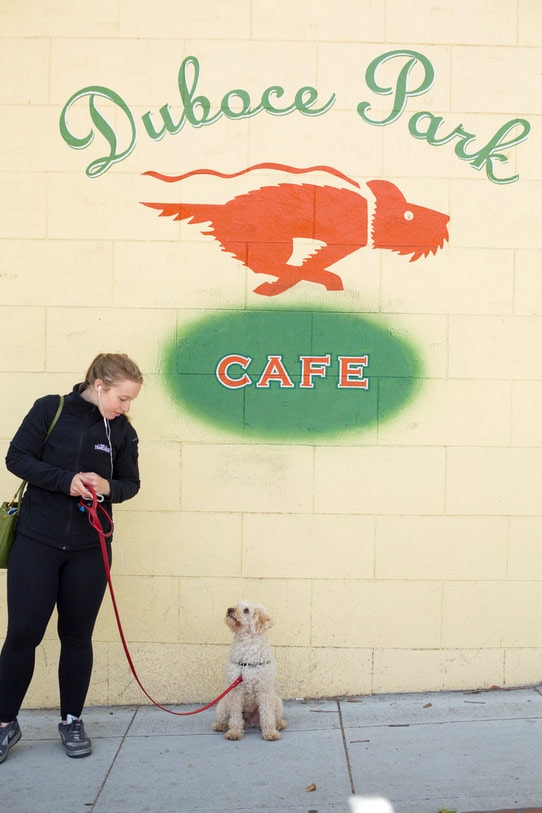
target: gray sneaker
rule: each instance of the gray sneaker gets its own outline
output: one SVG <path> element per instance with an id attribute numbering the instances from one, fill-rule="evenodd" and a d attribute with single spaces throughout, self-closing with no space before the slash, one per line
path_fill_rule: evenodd
<path id="1" fill-rule="evenodd" d="M 69 723 L 59 723 L 58 727 L 62 741 L 68 756 L 74 758 L 84 757 L 91 754 L 92 750 L 91 740 L 87 736 L 84 727 L 82 719 L 75 719 Z"/>
<path id="2" fill-rule="evenodd" d="M 17 743 L 21 739 L 22 733 L 17 720 L 17 719 L 5 727 L 0 727 L 0 763 L 4 762 L 8 755 L 9 749 Z"/>

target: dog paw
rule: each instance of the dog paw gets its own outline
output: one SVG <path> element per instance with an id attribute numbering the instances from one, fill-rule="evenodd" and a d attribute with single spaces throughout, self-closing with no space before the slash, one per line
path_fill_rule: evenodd
<path id="1" fill-rule="evenodd" d="M 271 741 L 275 741 L 281 739 L 281 734 L 276 730 L 270 730 L 272 731 L 268 731 L 262 732 L 262 736 L 264 740 Z"/>
<path id="2" fill-rule="evenodd" d="M 230 729 L 228 730 L 227 730 L 224 736 L 226 739 L 235 741 L 236 740 L 241 740 L 244 736 L 244 731 Z"/>
<path id="3" fill-rule="evenodd" d="M 277 723 L 277 728 L 278 730 L 282 730 L 286 728 L 287 726 L 287 722 L 283 720 L 279 720 Z"/>
<path id="4" fill-rule="evenodd" d="M 227 725 L 228 724 L 224 723 L 215 722 L 212 726 L 212 730 L 219 732 L 225 732 L 227 729 Z"/>

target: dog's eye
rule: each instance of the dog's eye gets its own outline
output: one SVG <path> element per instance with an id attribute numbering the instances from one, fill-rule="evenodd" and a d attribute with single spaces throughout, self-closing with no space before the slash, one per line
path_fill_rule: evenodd
<path id="1" fill-rule="evenodd" d="M 243 612 L 246 614 L 250 613 L 249 612 L 249 608 L 244 608 Z"/>

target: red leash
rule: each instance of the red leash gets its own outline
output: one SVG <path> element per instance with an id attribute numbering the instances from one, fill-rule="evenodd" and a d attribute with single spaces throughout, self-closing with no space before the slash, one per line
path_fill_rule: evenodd
<path id="1" fill-rule="evenodd" d="M 215 699 L 201 708 L 187 712 L 175 712 L 156 702 L 144 687 L 139 678 L 132 659 L 129 650 L 124 634 L 113 588 L 106 544 L 106 539 L 112 535 L 114 527 L 112 518 L 98 501 L 96 493 L 91 486 L 87 485 L 88 490 L 92 493 L 92 505 L 88 505 L 81 499 L 79 503 L 81 510 L 87 512 L 89 523 L 98 533 L 107 580 L 119 632 L 127 660 L 134 677 L 142 691 L 153 704 L 165 712 L 178 716 L 187 716 L 202 712 L 210 708 L 242 682 L 241 675 L 221 694 Z M 104 532 L 99 516 L 100 510 L 109 524 L 109 532 Z"/>

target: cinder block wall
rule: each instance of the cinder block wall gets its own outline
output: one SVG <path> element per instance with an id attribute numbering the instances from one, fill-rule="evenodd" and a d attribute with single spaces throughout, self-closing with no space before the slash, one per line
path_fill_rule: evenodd
<path id="1" fill-rule="evenodd" d="M 1 454 L 33 399 L 47 392 L 68 392 L 99 350 L 126 351 L 140 363 L 147 381 L 131 415 L 140 437 L 143 488 L 137 498 L 117 509 L 114 581 L 125 630 L 141 679 L 160 702 L 207 701 L 221 690 L 229 638 L 223 619 L 226 607 L 244 596 L 267 605 L 275 620 L 270 635 L 279 665 L 280 691 L 287 697 L 508 686 L 540 681 L 542 673 L 542 465 L 541 94 L 542 5 L 536 0 L 426 0 L 362 2 L 240 0 L 188 2 L 123 0 L 48 3 L 31 0 L 0 7 L 0 201 L 0 384 L 0 446 Z M 333 293 L 306 282 L 281 295 L 280 308 L 314 307 L 367 315 L 416 346 L 424 364 L 418 394 L 389 421 L 319 442 L 241 438 L 181 408 L 164 384 L 164 343 L 205 315 L 263 306 L 253 289 L 262 281 L 195 228 L 152 213 L 138 202 L 157 198 L 156 180 L 142 174 L 149 169 L 174 175 L 205 167 L 231 174 L 263 162 L 333 167 L 361 183 L 377 177 L 395 182 L 409 199 L 450 215 L 448 244 L 434 255 L 416 262 L 366 246 L 339 263 L 345 290 Z M 200 60 L 199 91 L 216 107 L 227 90 L 243 87 L 256 105 L 265 87 L 283 86 L 285 105 L 304 84 L 317 88 L 322 102 L 336 92 L 335 106 L 318 117 L 261 114 L 182 130 L 153 142 L 141 127 L 142 116 L 167 104 L 180 115 L 177 71 L 189 54 Z M 61 111 L 72 94 L 91 85 L 113 89 L 127 103 L 139 127 L 134 150 L 99 177 L 89 178 L 84 170 L 109 149 L 101 134 L 85 149 L 71 150 L 58 131 Z M 390 50 L 421 52 L 435 68 L 435 81 L 392 125 L 370 126 L 355 112 L 360 101 L 370 101 L 374 118 L 389 116 L 393 98 L 370 91 L 364 74 L 371 61 Z M 497 184 L 456 155 L 457 137 L 437 147 L 411 135 L 409 117 L 422 110 L 442 118 L 439 139 L 461 125 L 476 137 L 465 149 L 479 151 L 505 123 L 517 117 L 529 122 L 532 132 L 492 167 L 499 178 L 520 175 L 515 182 Z M 124 660 L 110 603 L 106 597 L 95 632 L 95 668 L 89 704 L 146 703 Z M 55 620 L 40 648 L 27 706 L 57 705 Z M 69 121 L 81 138 L 92 130 L 87 106 L 79 105 Z M 111 103 L 109 113 L 124 145 L 128 138 L 126 113 Z M 212 186 L 192 179 L 190 190 L 204 201 Z M 0 628 L 5 628 L 5 578 L 0 575 Z M 0 469 L 3 496 L 14 490 L 15 479 Z"/>

